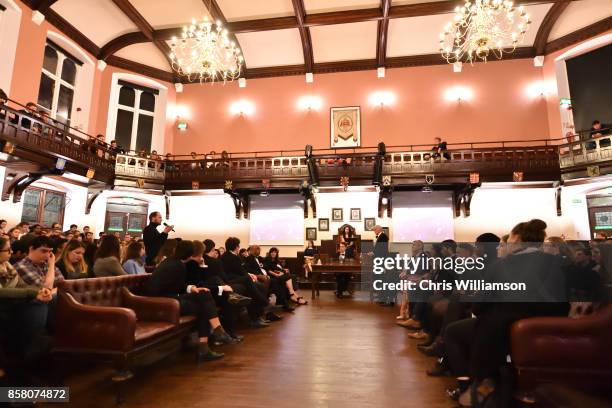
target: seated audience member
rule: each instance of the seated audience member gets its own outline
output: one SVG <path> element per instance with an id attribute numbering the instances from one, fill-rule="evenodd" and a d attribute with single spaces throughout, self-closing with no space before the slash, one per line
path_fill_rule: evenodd
<path id="1" fill-rule="evenodd" d="M 0 234 L 3 235 L 7 233 L 7 224 L 8 224 L 6 220 L 0 220 Z"/>
<path id="2" fill-rule="evenodd" d="M 18 227 L 14 227 L 10 229 L 9 228 L 8 234 L 11 244 L 19 239 L 20 233 L 21 235 L 21 231 Z"/>
<path id="3" fill-rule="evenodd" d="M 20 261 L 26 257 L 28 252 L 28 248 L 23 240 L 16 240 L 11 243 L 11 247 L 12 253 L 9 262 L 13 265 Z"/>
<path id="4" fill-rule="evenodd" d="M 308 278 L 308 276 L 312 271 L 312 265 L 315 256 L 318 252 L 312 240 L 308 240 L 307 245 L 304 251 L 304 263 L 305 277 Z"/>
<path id="5" fill-rule="evenodd" d="M 145 253 L 144 245 L 140 242 L 131 242 L 127 247 L 124 259 L 123 268 L 126 272 L 126 273 L 131 275 L 144 274 L 146 273 L 144 261 Z"/>
<path id="6" fill-rule="evenodd" d="M 224 256 L 222 255 L 226 252 L 226 248 L 222 246 L 221 246 L 218 248 L 219 256 Z"/>
<path id="7" fill-rule="evenodd" d="M 186 280 L 188 285 L 207 288 L 210 292 L 216 304 L 220 309 L 220 314 L 222 325 L 230 336 L 238 341 L 242 341 L 243 337 L 237 335 L 235 330 L 240 306 L 246 306 L 251 303 L 251 299 L 234 292 L 233 288 L 216 276 L 212 276 L 208 274 L 208 266 L 204 261 L 205 245 L 199 241 L 193 241 L 194 253 L 185 265 L 186 269 Z"/>
<path id="8" fill-rule="evenodd" d="M 610 125 L 604 125 L 598 120 L 594 120 L 591 127 L 589 131 L 588 137 L 592 139 L 602 137 L 610 134 Z M 603 148 L 606 147 L 610 147 L 611 143 L 610 138 L 599 139 L 599 146 Z M 594 141 L 586 143 L 586 149 L 589 150 L 595 149 L 597 146 L 597 142 Z"/>
<path id="9" fill-rule="evenodd" d="M 78 231 L 78 225 L 74 224 L 71 224 L 69 230 L 65 231 L 64 230 L 64 235 L 71 234 L 74 236 Z"/>
<path id="10" fill-rule="evenodd" d="M 574 262 L 567 268 L 567 280 L 571 301 L 583 301 L 590 302 L 599 300 L 603 283 L 601 277 L 595 269 L 597 264 L 592 258 L 592 250 L 587 247 L 581 247 L 574 250 Z"/>
<path id="11" fill-rule="evenodd" d="M 126 274 L 120 263 L 120 247 L 119 240 L 113 235 L 107 235 L 102 238 L 99 247 L 95 255 L 95 258 L 93 270 L 93 276 L 98 277 L 121 276 Z"/>
<path id="12" fill-rule="evenodd" d="M 344 292 L 348 290 L 351 277 L 351 275 L 347 273 L 336 273 L 336 289 L 335 293 L 337 298 L 342 298 Z M 340 242 L 338 246 L 338 257 L 340 261 L 347 259 L 354 257 L 352 251 L 347 251 L 347 248 L 344 242 Z"/>
<path id="13" fill-rule="evenodd" d="M 3 108 L 7 104 L 8 100 L 8 97 L 4 90 L 0 89 L 0 120 L 4 120 L 6 118 L 7 110 Z"/>
<path id="14" fill-rule="evenodd" d="M 248 250 L 245 248 L 241 248 L 239 252 L 239 257 L 243 263 L 245 262 L 246 258 L 248 255 Z"/>
<path id="15" fill-rule="evenodd" d="M 52 243 L 53 249 L 53 255 L 54 253 L 56 259 L 59 259 L 65 247 L 68 242 L 68 240 L 59 236 L 55 237 L 50 237 Z"/>
<path id="16" fill-rule="evenodd" d="M 222 269 L 227 278 L 225 281 L 231 284 L 234 282 L 242 284 L 246 288 L 248 288 L 248 292 L 242 294 L 252 298 L 256 302 L 252 303 L 258 307 L 249 309 L 250 326 L 254 328 L 266 327 L 270 322 L 266 319 L 262 318 L 262 314 L 269 303 L 267 294 L 268 292 L 264 285 L 259 283 L 256 275 L 248 272 L 243 265 L 238 255 L 240 248 L 240 240 L 235 237 L 229 237 L 224 244 L 227 250 L 220 258 Z M 211 249 L 209 252 L 215 250 Z"/>
<path id="17" fill-rule="evenodd" d="M 178 240 L 174 239 L 170 239 L 166 241 L 161 247 L 156 257 L 153 264 L 158 265 L 162 262 L 167 258 L 173 255 L 174 251 L 175 251 Z"/>
<path id="18" fill-rule="evenodd" d="M 450 159 L 450 155 L 447 151 L 447 142 L 443 141 L 442 140 L 441 138 L 437 137 L 435 138 L 434 139 L 435 143 L 431 150 L 434 152 L 431 156 L 434 159 L 444 158 L 444 159 L 448 160 Z"/>
<path id="19" fill-rule="evenodd" d="M 530 221 L 517 224 L 512 230 L 508 239 L 509 254 L 491 267 L 490 279 L 497 282 L 524 282 L 527 287 L 526 291 L 494 293 L 487 294 L 488 301 L 479 303 L 480 308 L 474 312 L 477 316 L 472 336 L 469 371 L 473 387 L 463 393 L 459 399 L 461 405 L 468 406 L 472 405 L 472 395 L 483 401 L 499 384 L 500 367 L 506 364 L 506 357 L 509 353 L 509 345 L 510 327 L 515 321 L 529 317 L 544 316 L 567 316 L 569 305 L 565 300 L 566 290 L 561 262 L 559 258 L 541 251 L 541 247 L 546 235 L 546 223 L 538 218 Z"/>
<path id="20" fill-rule="evenodd" d="M 110 145 L 110 150 L 114 152 L 116 154 L 125 154 L 125 153 L 124 149 L 120 146 L 118 144 L 116 140 L 111 140 Z"/>
<path id="21" fill-rule="evenodd" d="M 305 305 L 309 303 L 301 296 L 297 292 L 294 288 L 292 279 L 289 270 L 282 265 L 279 256 L 279 252 L 276 247 L 272 247 L 264 260 L 264 267 L 273 280 L 278 280 L 283 283 L 287 290 L 290 300 L 298 305 Z"/>
<path id="22" fill-rule="evenodd" d="M 64 278 L 60 271 L 56 266 L 56 259 L 53 253 L 53 242 L 47 237 L 36 237 L 29 242 L 28 247 L 27 256 L 23 259 L 15 264 L 14 266 L 22 280 L 28 285 L 40 288 L 44 287 L 52 290 L 55 295 L 56 289 L 58 283 L 64 280 Z M 52 281 L 50 281 L 50 270 L 54 271 Z"/>
<path id="23" fill-rule="evenodd" d="M 32 102 L 28 102 L 24 109 L 19 110 L 19 113 L 30 115 L 32 117 L 37 119 L 41 116 L 38 113 L 38 108 L 36 104 Z M 40 130 L 40 125 L 36 124 L 32 127 L 32 121 L 28 117 L 24 115 L 21 120 L 20 124 L 22 128 L 28 129 L 33 128 L 31 129 L 35 131 Z M 13 123 L 16 123 L 17 117 L 15 117 L 14 121 L 12 120 Z"/>
<path id="24" fill-rule="evenodd" d="M 156 267 L 148 283 L 148 295 L 168 297 L 178 300 L 180 305 L 180 311 L 182 315 L 195 315 L 197 319 L 197 328 L 199 340 L 198 361 L 209 361 L 222 358 L 225 354 L 212 351 L 208 345 L 209 335 L 214 342 L 225 344 L 235 344 L 239 341 L 229 336 L 222 326 L 217 313 L 216 306 L 209 289 L 187 284 L 185 263 L 189 261 L 194 252 L 193 242 L 186 240 L 181 240 L 177 245 L 174 254 L 166 259 Z"/>
<path id="25" fill-rule="evenodd" d="M 84 258 L 86 246 L 82 243 L 76 240 L 72 240 L 67 243 L 58 259 L 58 267 L 66 279 L 80 279 L 88 277 L 88 266 Z"/>
<path id="26" fill-rule="evenodd" d="M 0 382 L 4 381 L 3 377 L 10 373 L 2 350 L 10 350 L 12 359 L 19 365 L 15 368 L 26 369 L 31 363 L 35 364 L 38 357 L 46 351 L 48 342 L 40 341 L 45 335 L 45 328 L 47 324 L 48 304 L 53 299 L 52 290 L 56 272 L 54 267 L 47 268 L 38 285 L 30 285 L 26 283 L 18 272 L 9 262 L 11 248 L 8 239 L 0 237 L 0 325 L 3 329 L 3 341 L 0 345 Z"/>
<path id="27" fill-rule="evenodd" d="M 61 226 L 59 223 L 53 223 L 51 227 L 50 235 L 53 236 L 57 236 L 62 235 Z"/>
<path id="28" fill-rule="evenodd" d="M 248 248 L 249 256 L 245 259 L 244 266 L 248 272 L 256 277 L 258 282 L 265 288 L 267 294 L 276 296 L 276 305 L 282 305 L 285 311 L 291 312 L 295 309 L 288 304 L 288 290 L 284 283 L 284 280 L 269 272 L 264 265 L 264 260 L 259 256 L 260 252 L 260 246 L 254 245 Z M 269 311 L 266 315 L 266 319 L 273 321 L 276 321 L 282 319 L 280 317 Z"/>

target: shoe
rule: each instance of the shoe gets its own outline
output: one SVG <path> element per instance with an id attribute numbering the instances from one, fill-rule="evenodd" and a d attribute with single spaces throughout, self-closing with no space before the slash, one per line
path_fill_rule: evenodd
<path id="1" fill-rule="evenodd" d="M 233 338 L 225 332 L 224 331 L 220 333 L 213 333 L 210 337 L 210 339 L 215 346 L 219 346 L 225 344 L 237 344 L 238 342 Z"/>
<path id="2" fill-rule="evenodd" d="M 206 351 L 208 352 L 198 352 L 197 359 L 198 363 L 212 361 L 220 359 L 224 357 L 224 353 L 220 353 L 210 350 Z"/>
<path id="3" fill-rule="evenodd" d="M 421 340 L 422 339 L 426 339 L 428 336 L 425 332 L 421 331 L 415 331 L 417 332 L 408 333 L 408 337 Z"/>
<path id="4" fill-rule="evenodd" d="M 442 341 L 438 340 L 434 341 L 431 345 L 422 347 L 418 347 L 419 351 L 420 351 L 424 354 L 429 357 L 441 357 L 443 356 L 443 352 L 444 346 Z"/>
<path id="5" fill-rule="evenodd" d="M 417 344 L 417 348 L 423 348 L 431 346 L 433 344 L 433 340 L 429 339 L 427 341 L 420 343 Z"/>
<path id="6" fill-rule="evenodd" d="M 282 317 L 275 314 L 271 312 L 268 312 L 265 317 L 267 318 L 265 319 L 271 322 L 282 320 Z"/>
<path id="7" fill-rule="evenodd" d="M 446 393 L 449 398 L 454 401 L 458 401 L 462 393 L 461 389 L 458 387 L 454 388 L 448 388 L 446 389 Z"/>
<path id="8" fill-rule="evenodd" d="M 420 322 L 410 318 L 410 319 L 403 321 L 397 322 L 397 324 L 401 326 L 409 329 L 420 330 L 421 326 Z"/>
<path id="9" fill-rule="evenodd" d="M 230 336 L 238 343 L 240 343 L 244 341 L 244 336 L 238 335 L 234 335 L 236 334 Z"/>
<path id="10" fill-rule="evenodd" d="M 409 319 L 406 316 L 402 315 L 398 315 L 397 317 L 396 315 L 396 320 L 401 321 L 405 321 Z"/>
<path id="11" fill-rule="evenodd" d="M 283 306 L 283 310 L 290 313 L 294 312 L 296 308 L 288 304 L 287 304 Z"/>
<path id="12" fill-rule="evenodd" d="M 252 301 L 252 298 L 240 295 L 241 294 L 234 293 L 230 293 L 228 296 L 228 303 L 232 305 L 238 306 L 240 307 L 249 305 Z"/>
<path id="13" fill-rule="evenodd" d="M 335 294 L 338 299 L 342 299 L 343 297 L 342 293 L 340 292 L 335 292 Z"/>
<path id="14" fill-rule="evenodd" d="M 435 365 L 430 370 L 429 368 L 426 372 L 428 376 L 436 377 L 445 376 L 449 374 L 448 370 L 446 368 L 443 363 L 437 361 Z"/>
<path id="15" fill-rule="evenodd" d="M 249 327 L 254 328 L 261 328 L 268 327 L 270 323 L 266 323 L 263 319 L 259 318 L 261 319 L 251 321 L 249 324 Z"/>

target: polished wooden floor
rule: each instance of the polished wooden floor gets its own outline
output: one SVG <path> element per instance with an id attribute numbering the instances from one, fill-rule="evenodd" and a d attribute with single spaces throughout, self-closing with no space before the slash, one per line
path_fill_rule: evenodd
<path id="1" fill-rule="evenodd" d="M 319 299 L 297 309 L 295 313 L 265 329 L 241 331 L 247 337 L 241 345 L 217 348 L 227 354 L 221 361 L 196 365 L 192 353 L 184 352 L 176 353 L 157 363 L 135 371 L 135 377 L 126 387 L 124 407 L 220 407 L 235 408 L 278 407 L 300 408 L 307 407 L 372 407 L 451 407 L 455 406 L 444 394 L 445 387 L 450 384 L 450 379 L 426 377 L 425 370 L 434 362 L 416 351 L 415 341 L 406 337 L 407 331 L 393 324 L 397 309 L 383 308 L 369 302 L 367 295 L 361 294 L 352 299 L 336 300 L 330 291 L 322 291 Z M 113 387 L 109 380 L 111 372 L 103 368 L 87 370 L 66 380 L 71 389 L 71 406 L 86 407 L 111 407 L 114 403 Z"/>

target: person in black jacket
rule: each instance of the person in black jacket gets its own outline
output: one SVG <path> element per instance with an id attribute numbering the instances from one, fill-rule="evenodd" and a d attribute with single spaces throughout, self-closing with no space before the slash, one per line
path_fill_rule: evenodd
<path id="1" fill-rule="evenodd" d="M 240 306 L 246 306 L 251 302 L 250 298 L 234 293 L 234 289 L 223 281 L 217 276 L 208 274 L 208 265 L 205 264 L 203 258 L 205 247 L 203 243 L 199 241 L 193 241 L 194 253 L 185 264 L 186 270 L 186 280 L 188 285 L 207 288 L 210 292 L 217 306 L 220 310 L 221 320 L 222 324 L 230 336 L 238 341 L 242 341 L 244 337 L 236 335 L 235 330 L 236 322 L 238 318 L 239 310 Z"/>
<path id="2" fill-rule="evenodd" d="M 248 272 L 244 267 L 238 255 L 240 248 L 240 240 L 235 237 L 229 237 L 225 243 L 226 251 L 221 258 L 221 262 L 222 268 L 227 277 L 227 282 L 238 282 L 243 284 L 253 296 L 248 296 L 253 298 L 260 307 L 257 311 L 249 309 L 251 321 L 250 323 L 251 327 L 258 328 L 269 325 L 269 321 L 261 317 L 264 310 L 269 304 L 267 296 L 267 291 L 264 286 L 258 283 L 257 276 Z M 265 305 L 262 306 L 261 296 L 264 298 Z"/>
<path id="3" fill-rule="evenodd" d="M 188 284 L 185 264 L 194 253 L 193 241 L 181 240 L 177 245 L 175 252 L 172 256 L 163 261 L 154 271 L 148 283 L 148 295 L 153 296 L 170 297 L 179 301 L 181 315 L 196 315 L 199 340 L 198 361 L 209 361 L 222 358 L 225 354 L 212 351 L 208 345 L 209 335 L 214 343 L 229 344 L 234 344 L 238 342 L 227 334 L 222 326 L 217 313 L 216 306 L 209 289 Z"/>
<path id="4" fill-rule="evenodd" d="M 249 255 L 245 258 L 245 262 L 244 266 L 247 271 L 257 277 L 258 281 L 266 283 L 269 285 L 269 293 L 276 295 L 276 303 L 283 306 L 286 311 L 293 311 L 294 308 L 289 305 L 288 300 L 288 290 L 285 284 L 287 279 L 291 279 L 290 276 L 277 276 L 281 274 L 270 272 L 266 265 L 264 265 L 264 261 L 260 256 L 260 247 L 257 245 L 251 245 L 248 250 Z"/>
<path id="5" fill-rule="evenodd" d="M 279 249 L 273 246 L 269 251 L 263 262 L 264 267 L 273 280 L 279 280 L 284 288 L 285 288 L 291 301 L 298 305 L 306 305 L 309 303 L 301 296 L 300 296 L 294 288 L 293 280 L 288 269 L 284 267 L 279 258 Z"/>
<path id="6" fill-rule="evenodd" d="M 154 212 L 149 215 L 149 224 L 143 230 L 143 238 L 146 254 L 146 265 L 155 265 L 155 259 L 160 249 L 168 237 L 168 233 L 173 230 L 173 226 L 166 226 L 161 234 L 157 229 L 162 223 L 162 215 L 158 212 Z"/>
<path id="7" fill-rule="evenodd" d="M 218 256 L 218 252 L 215 247 L 215 242 L 207 238 L 204 242 L 205 250 L 204 261 L 208 267 L 205 276 L 208 281 L 215 282 L 220 282 L 230 285 L 235 292 L 252 299 L 251 303 L 246 307 L 250 318 L 252 327 L 265 327 L 269 324 L 260 324 L 260 316 L 262 316 L 264 308 L 268 305 L 268 299 L 265 292 L 248 276 L 240 277 L 229 279 Z"/>

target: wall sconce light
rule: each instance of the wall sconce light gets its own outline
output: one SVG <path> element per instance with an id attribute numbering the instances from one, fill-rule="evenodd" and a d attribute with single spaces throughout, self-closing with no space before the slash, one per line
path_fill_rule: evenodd
<path id="1" fill-rule="evenodd" d="M 445 100 L 451 102 L 456 101 L 460 103 L 463 101 L 467 101 L 471 100 L 473 96 L 473 92 L 470 88 L 457 86 L 459 87 L 450 88 L 445 91 L 444 96 Z"/>
<path id="2" fill-rule="evenodd" d="M 230 113 L 234 115 L 238 115 L 243 116 L 243 115 L 250 116 L 255 112 L 255 106 L 252 102 L 245 100 L 241 100 L 235 102 L 230 105 Z"/>
<path id="3" fill-rule="evenodd" d="M 388 106 L 394 104 L 396 100 L 396 94 L 390 91 L 379 91 L 371 94 L 369 98 L 370 105 L 384 107 L 385 105 Z"/>
<path id="4" fill-rule="evenodd" d="M 315 110 L 315 111 L 319 110 L 322 106 L 322 99 L 316 96 L 305 96 L 303 97 L 302 97 L 298 100 L 297 105 L 299 110 Z"/>
<path id="5" fill-rule="evenodd" d="M 377 68 L 377 77 L 380 78 L 384 78 L 386 73 L 385 71 L 385 67 L 381 67 Z"/>
<path id="6" fill-rule="evenodd" d="M 537 81 L 528 85 L 525 90 L 526 94 L 529 98 L 534 99 L 540 97 L 545 97 L 552 93 L 552 86 L 550 82 L 542 81 Z"/>
<path id="7" fill-rule="evenodd" d="M 313 83 L 314 81 L 313 73 L 309 73 L 311 72 L 307 73 L 306 72 L 305 77 L 306 83 Z"/>

